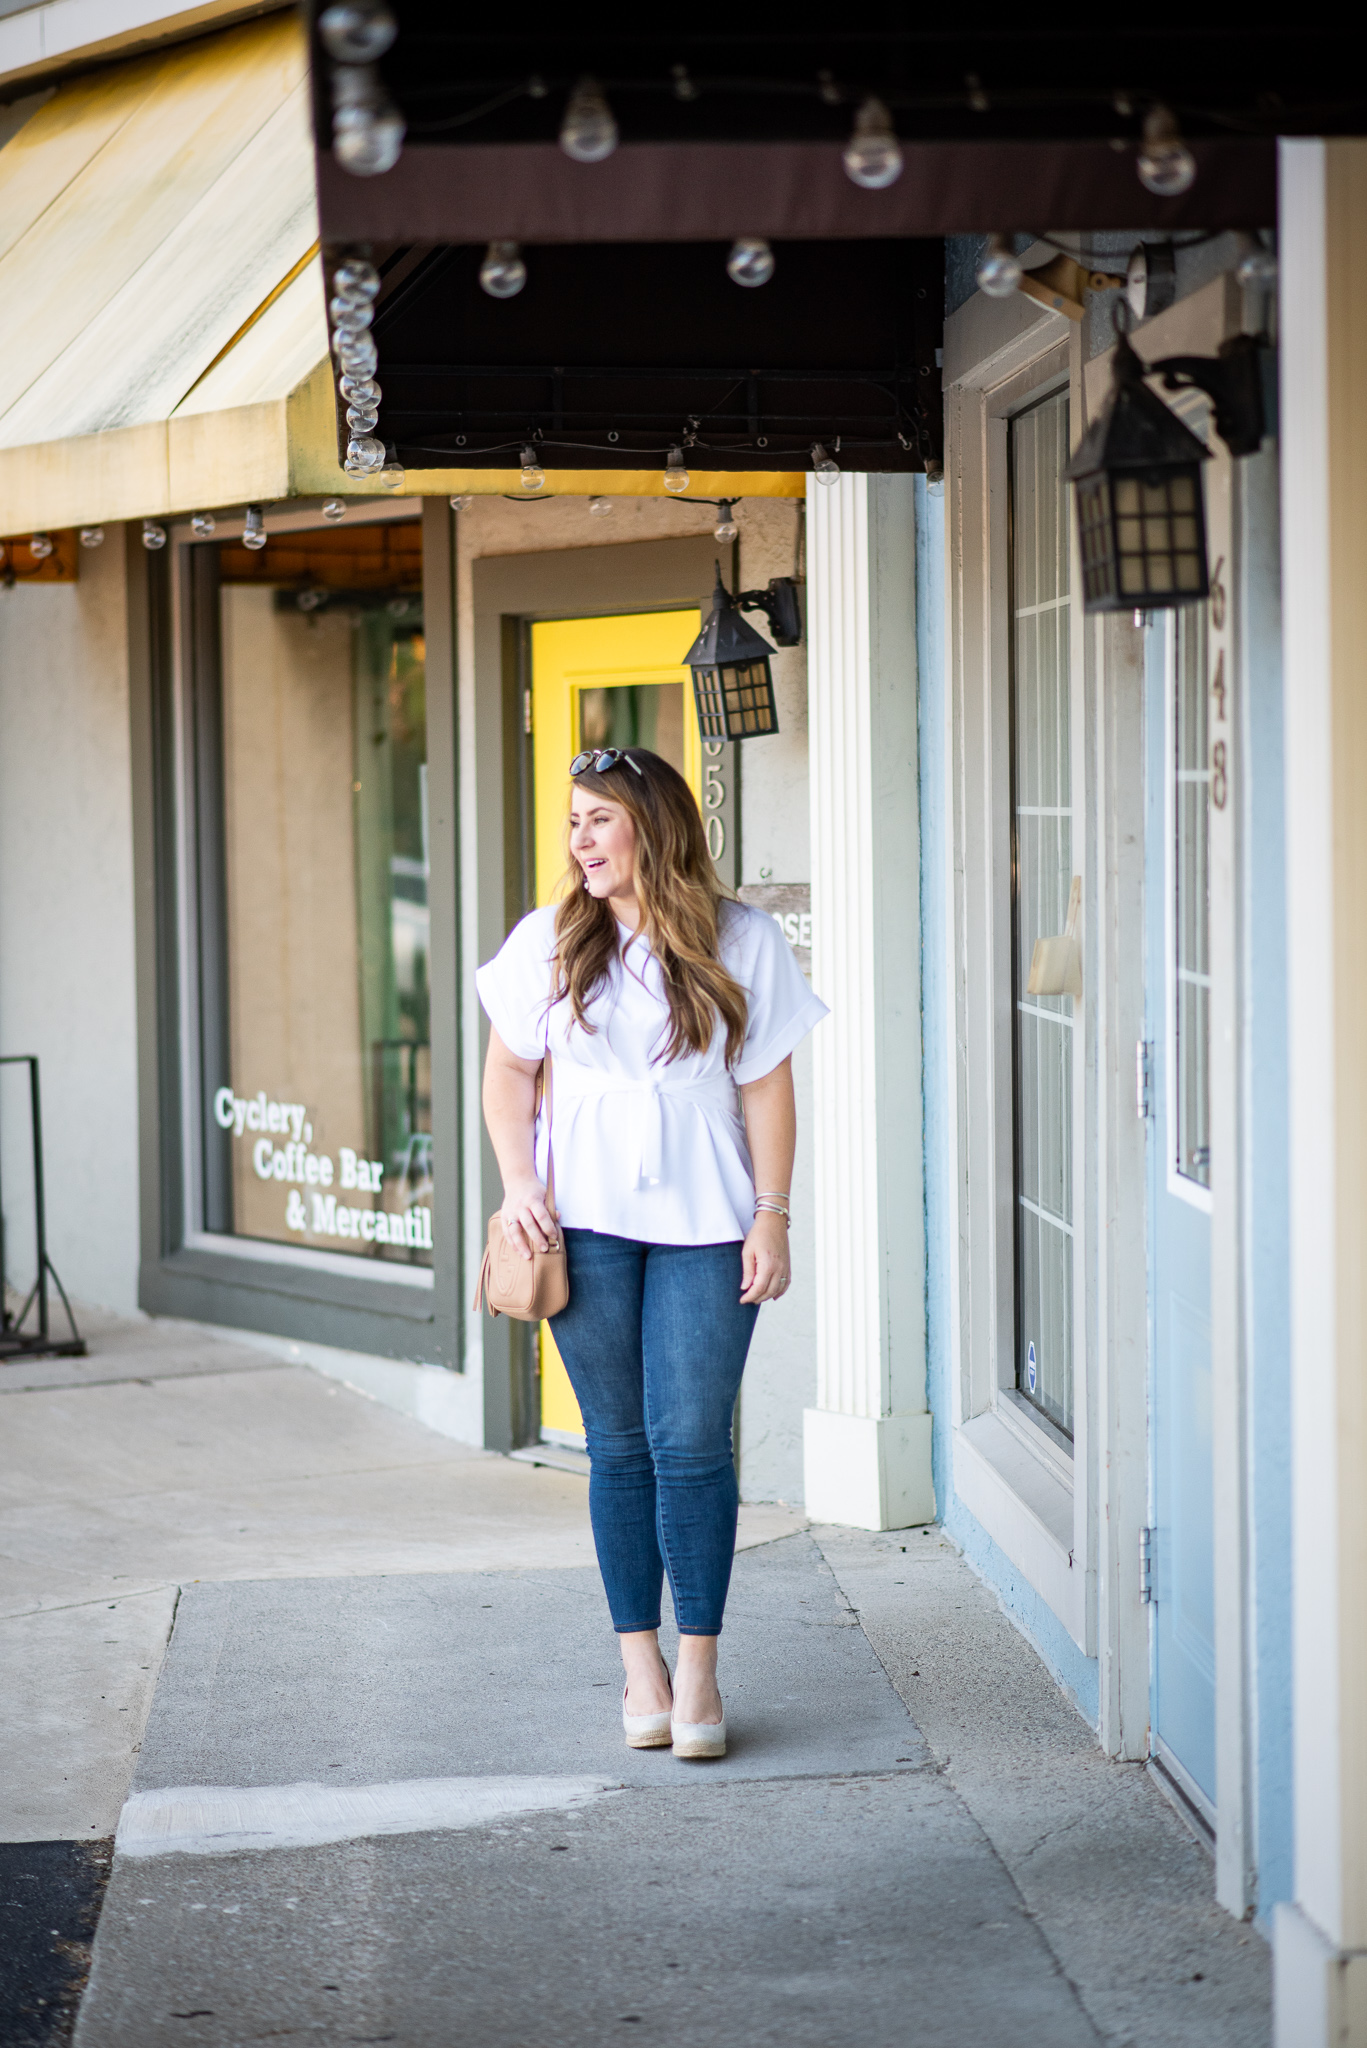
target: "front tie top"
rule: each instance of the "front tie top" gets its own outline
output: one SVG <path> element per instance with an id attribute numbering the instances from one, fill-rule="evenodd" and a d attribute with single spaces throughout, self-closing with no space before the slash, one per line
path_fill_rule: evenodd
<path id="1" fill-rule="evenodd" d="M 555 908 L 535 910 L 516 926 L 497 955 L 476 973 L 480 1000 L 504 1044 L 519 1058 L 539 1059 L 548 1046 L 552 1055 L 556 1203 L 561 1224 L 650 1243 L 692 1245 L 743 1240 L 752 1225 L 755 1188 L 737 1086 L 763 1078 L 779 1066 L 828 1010 L 809 988 L 775 919 L 753 908 L 727 900 L 719 911 L 719 957 L 748 996 L 748 1026 L 739 1062 L 728 1072 L 724 1027 L 719 1023 L 708 1051 L 665 1062 L 660 1056 L 668 1037 L 669 1015 L 659 965 L 642 937 L 619 925 L 623 952 L 586 1014 L 594 1032 L 575 1026 L 567 999 L 547 1011 L 552 979 Z M 545 1179 L 547 1135 L 544 1116 L 537 1121 L 536 1168 Z"/>

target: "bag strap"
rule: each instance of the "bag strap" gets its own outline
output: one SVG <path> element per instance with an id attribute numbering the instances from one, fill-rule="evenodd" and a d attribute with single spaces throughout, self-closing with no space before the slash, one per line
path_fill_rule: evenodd
<path id="1" fill-rule="evenodd" d="M 540 1092 L 537 1107 L 537 1113 L 543 1105 L 546 1113 L 548 1132 L 548 1169 L 546 1189 L 548 1207 L 554 1212 L 555 1198 L 553 1143 L 553 1089 L 552 1085 L 553 1063 L 548 1045 L 543 1058 L 540 1080 Z"/>

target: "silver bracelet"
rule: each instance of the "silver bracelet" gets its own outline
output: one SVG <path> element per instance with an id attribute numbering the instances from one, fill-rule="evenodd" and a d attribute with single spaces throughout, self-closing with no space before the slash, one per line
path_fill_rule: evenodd
<path id="1" fill-rule="evenodd" d="M 788 1209 L 773 1201 L 758 1198 L 755 1203 L 755 1215 L 764 1212 L 773 1213 L 781 1216 L 787 1227 L 791 1228 L 791 1218 Z"/>

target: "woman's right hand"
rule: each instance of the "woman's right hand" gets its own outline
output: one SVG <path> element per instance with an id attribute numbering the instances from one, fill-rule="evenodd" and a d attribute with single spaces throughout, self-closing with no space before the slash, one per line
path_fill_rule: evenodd
<path id="1" fill-rule="evenodd" d="M 560 1236 L 558 1223 L 546 1200 L 546 1189 L 539 1179 L 530 1177 L 506 1187 L 500 1212 L 506 1237 L 524 1258 L 531 1258 L 534 1250 L 544 1252 L 559 1244 Z"/>

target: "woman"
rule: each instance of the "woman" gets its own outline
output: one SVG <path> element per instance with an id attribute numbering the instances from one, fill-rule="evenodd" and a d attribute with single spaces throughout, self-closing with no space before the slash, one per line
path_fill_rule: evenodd
<path id="1" fill-rule="evenodd" d="M 615 749 L 579 754 L 571 764 L 570 867 L 561 903 L 527 915 L 476 979 L 492 1027 L 484 1084 L 484 1113 L 504 1183 L 504 1231 L 525 1257 L 564 1236 L 570 1300 L 551 1325 L 583 1415 L 591 1462 L 590 1510 L 597 1554 L 626 1673 L 622 1715 L 628 1744 L 699 1758 L 725 1755 L 726 1731 L 715 1662 L 734 1548 L 738 1499 L 730 1422 L 759 1306 L 789 1287 L 788 1208 L 796 1129 L 790 1053 L 827 1010 L 810 992 L 775 919 L 722 896 L 695 801 L 682 777 L 654 752 Z M 556 1216 L 546 1206 L 546 1119 L 536 1117 L 536 1080 L 547 1045 L 552 1056 Z M 662 1580 L 667 1571 L 681 1640 L 673 1683 L 658 1646 Z"/>

